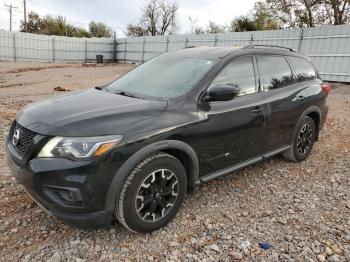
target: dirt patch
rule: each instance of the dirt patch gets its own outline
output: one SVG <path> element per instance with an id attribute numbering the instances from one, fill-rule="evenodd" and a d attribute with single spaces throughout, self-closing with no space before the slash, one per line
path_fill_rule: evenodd
<path id="1" fill-rule="evenodd" d="M 5 73 L 19 73 L 31 71 L 39 71 L 48 69 L 59 68 L 63 68 L 72 67 L 72 65 L 68 65 L 68 64 L 66 65 L 55 65 L 39 67 L 28 67 L 18 68 L 13 70 L 5 71 Z"/>

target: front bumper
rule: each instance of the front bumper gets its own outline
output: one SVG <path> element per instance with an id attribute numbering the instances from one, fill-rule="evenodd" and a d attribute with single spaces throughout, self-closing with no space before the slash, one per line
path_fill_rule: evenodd
<path id="1" fill-rule="evenodd" d="M 108 182 L 108 175 L 100 176 L 100 165 L 95 161 L 85 161 L 77 162 L 66 159 L 42 159 L 34 158 L 24 165 L 20 165 L 12 158 L 11 153 L 7 149 L 7 161 L 13 175 L 32 198 L 45 212 L 61 219 L 66 223 L 75 227 L 90 229 L 105 227 L 111 225 L 113 216 L 112 212 L 105 210 L 105 201 L 109 183 Z M 69 197 L 75 201 L 68 201 L 56 192 L 68 192 Z"/>

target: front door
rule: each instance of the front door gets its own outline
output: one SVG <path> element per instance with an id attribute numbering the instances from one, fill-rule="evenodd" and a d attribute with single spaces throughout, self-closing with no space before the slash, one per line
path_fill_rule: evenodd
<path id="1" fill-rule="evenodd" d="M 214 79 L 210 86 L 221 84 L 239 85 L 240 91 L 237 97 L 230 101 L 199 102 L 198 107 L 198 113 L 200 121 L 198 128 L 198 137 L 200 169 L 200 175 L 203 176 L 207 175 L 261 155 L 264 151 L 265 144 L 264 131 L 264 126 L 266 115 L 266 106 L 264 103 L 263 95 L 258 91 L 258 85 L 256 79 L 256 70 L 254 61 L 254 57 L 250 56 L 236 58 L 227 64 Z"/>

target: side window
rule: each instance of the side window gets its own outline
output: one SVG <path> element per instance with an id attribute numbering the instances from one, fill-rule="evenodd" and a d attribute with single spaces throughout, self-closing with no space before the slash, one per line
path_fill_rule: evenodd
<path id="1" fill-rule="evenodd" d="M 293 77 L 291 69 L 285 57 L 281 56 L 273 56 L 263 55 L 258 57 L 258 65 L 260 76 L 260 82 L 261 86 L 265 91 L 272 90 L 284 87 L 293 83 Z"/>
<path id="2" fill-rule="evenodd" d="M 218 74 L 212 82 L 211 85 L 212 86 L 220 84 L 227 84 L 238 85 L 240 89 L 238 96 L 242 96 L 258 92 L 256 87 L 254 69 L 252 57 L 249 56 L 247 57 L 238 58 L 226 65 L 222 71 Z"/>
<path id="3" fill-rule="evenodd" d="M 296 77 L 299 82 L 303 81 L 312 80 L 316 78 L 316 73 L 315 71 L 308 61 L 303 58 L 297 57 L 289 57 L 291 64 L 294 69 L 296 76 Z"/>

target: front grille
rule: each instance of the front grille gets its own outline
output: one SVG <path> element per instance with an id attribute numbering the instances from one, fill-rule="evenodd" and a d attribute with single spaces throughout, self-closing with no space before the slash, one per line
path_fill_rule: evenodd
<path id="1" fill-rule="evenodd" d="M 17 151 L 23 155 L 26 154 L 33 144 L 33 140 L 34 138 L 37 134 L 36 133 L 25 128 L 20 125 L 16 122 L 13 129 L 12 136 L 16 133 L 17 130 L 19 130 L 19 138 L 17 144 L 13 144 Z"/>

